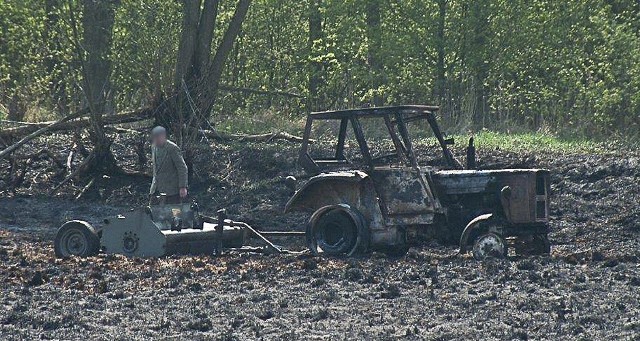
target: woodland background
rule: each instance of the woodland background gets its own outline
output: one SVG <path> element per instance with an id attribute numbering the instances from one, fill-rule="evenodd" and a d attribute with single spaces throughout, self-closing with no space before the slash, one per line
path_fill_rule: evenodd
<path id="1" fill-rule="evenodd" d="M 483 129 L 507 132 L 541 132 L 581 137 L 638 137 L 640 125 L 640 3 L 636 0 L 435 0 L 431 1 L 319 0 L 102 0 L 0 0 L 0 119 L 31 122 L 56 119 L 83 111 L 90 113 L 92 142 L 108 147 L 108 137 L 101 128 L 104 117 L 139 110 L 185 134 L 189 127 L 214 127 L 227 131 L 264 130 L 274 126 L 296 133 L 307 111 L 412 103 L 440 105 L 442 122 L 449 131 L 465 132 Z"/>

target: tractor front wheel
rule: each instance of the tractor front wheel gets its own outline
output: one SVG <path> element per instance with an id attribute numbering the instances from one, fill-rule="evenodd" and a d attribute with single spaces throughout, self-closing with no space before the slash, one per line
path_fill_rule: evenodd
<path id="1" fill-rule="evenodd" d="M 490 257 L 499 258 L 504 258 L 507 254 L 507 245 L 505 239 L 501 236 L 497 234 L 492 232 L 488 232 L 480 235 L 474 240 L 472 252 L 475 259 L 479 260 L 483 260 Z"/>

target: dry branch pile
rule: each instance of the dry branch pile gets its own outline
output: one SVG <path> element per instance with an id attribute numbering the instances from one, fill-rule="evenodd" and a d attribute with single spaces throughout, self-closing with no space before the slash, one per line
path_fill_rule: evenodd
<path id="1" fill-rule="evenodd" d="M 76 199 L 81 197 L 94 186 L 100 183 L 99 179 L 104 175 L 110 175 L 91 171 L 91 165 L 97 161 L 95 151 L 90 141 L 84 141 L 82 137 L 86 129 L 90 129 L 90 117 L 87 117 L 89 110 L 85 109 L 55 121 L 34 123 L 24 122 L 11 122 L 13 127 L 0 130 L 0 143 L 4 143 L 5 147 L 0 153 L 0 160 L 4 159 L 8 162 L 10 171 L 5 183 L 10 188 L 16 188 L 24 182 L 27 171 L 34 163 L 49 159 L 56 175 L 47 182 L 54 181 L 48 195 L 53 195 L 63 186 L 73 180 L 80 180 L 82 185 L 75 195 Z M 135 145 L 138 165 L 132 169 L 126 171 L 118 167 L 114 173 L 130 176 L 146 176 L 147 153 L 146 140 L 143 130 L 123 127 L 118 125 L 129 123 L 144 122 L 145 129 L 153 125 L 150 121 L 154 116 L 154 111 L 150 109 L 143 109 L 104 117 L 104 127 L 106 131 L 119 135 L 139 136 Z M 284 132 L 279 132 L 259 134 L 234 134 L 211 130 L 192 129 L 188 133 L 194 137 L 200 136 L 210 140 L 221 142 L 238 141 L 252 143 L 268 143 L 279 140 L 297 143 L 301 142 L 303 138 Z M 63 151 L 49 145 L 30 149 L 25 147 L 33 143 L 37 138 L 56 133 L 68 134 L 73 136 L 73 146 Z M 15 153 L 22 148 L 26 148 L 24 153 Z M 185 145 L 186 150 L 194 146 Z"/>

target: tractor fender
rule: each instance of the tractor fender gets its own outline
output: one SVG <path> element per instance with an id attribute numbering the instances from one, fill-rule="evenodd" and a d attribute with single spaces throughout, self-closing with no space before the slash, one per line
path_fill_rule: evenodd
<path id="1" fill-rule="evenodd" d="M 359 171 L 343 171 L 341 172 L 335 172 L 323 173 L 312 177 L 290 198 L 285 207 L 285 213 L 296 211 L 317 211 L 319 208 L 331 205 L 346 203 L 353 205 L 359 205 L 362 200 L 362 183 L 370 178 L 365 172 Z"/>
<path id="2" fill-rule="evenodd" d="M 368 251 L 370 242 L 370 233 L 366 221 L 361 213 L 356 209 L 346 204 L 338 204 L 336 205 L 329 205 L 322 207 L 315 211 L 309 220 L 306 231 L 307 245 L 311 245 L 314 243 L 313 238 L 314 229 L 321 216 L 326 213 L 333 210 L 338 210 L 347 213 L 357 227 L 357 238 L 353 247 L 347 256 L 349 256 L 366 253 Z"/>
<path id="3" fill-rule="evenodd" d="M 492 220 L 494 214 L 490 213 L 488 214 L 483 214 L 475 218 L 468 223 L 464 229 L 461 236 L 460 241 L 460 254 L 467 252 L 468 240 L 472 233 L 473 232 L 481 228 L 482 228 L 482 224 Z"/>

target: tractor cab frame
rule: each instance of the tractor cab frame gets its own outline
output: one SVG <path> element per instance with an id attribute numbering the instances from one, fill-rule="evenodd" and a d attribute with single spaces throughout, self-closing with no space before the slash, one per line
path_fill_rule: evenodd
<path id="1" fill-rule="evenodd" d="M 419 120 L 426 120 L 438 142 L 445 160 L 450 169 L 460 169 L 464 168 L 447 147 L 454 143 L 453 139 L 446 139 L 439 126 L 435 116 L 438 106 L 412 105 L 404 106 L 366 108 L 312 113 L 308 115 L 302 144 L 299 154 L 299 163 L 307 172 L 315 173 L 350 164 L 350 162 L 345 155 L 345 148 L 346 138 L 349 128 L 352 130 L 363 158 L 365 166 L 372 170 L 376 165 L 376 161 L 391 157 L 396 157 L 400 166 L 418 168 L 418 163 L 416 158 L 412 141 L 409 134 L 407 124 Z M 340 122 L 337 142 L 335 146 L 335 158 L 313 158 L 309 153 L 309 143 L 314 121 L 336 120 Z M 383 155 L 373 158 L 362 127 L 361 119 L 382 118 L 395 148 L 394 154 Z"/>

